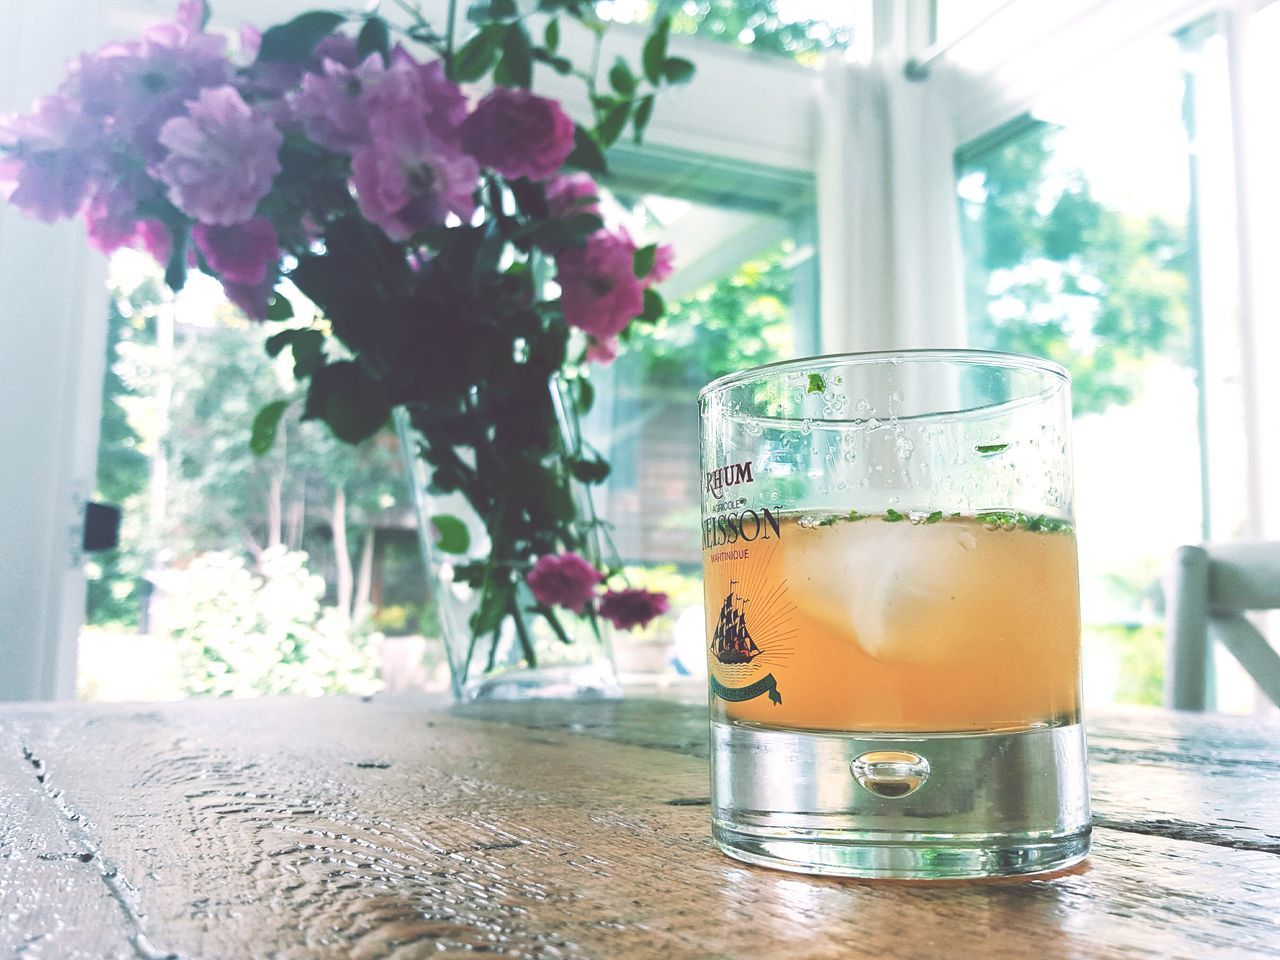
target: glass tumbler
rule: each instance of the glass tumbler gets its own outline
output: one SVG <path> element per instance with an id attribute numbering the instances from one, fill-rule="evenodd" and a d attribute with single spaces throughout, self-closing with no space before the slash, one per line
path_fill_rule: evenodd
<path id="1" fill-rule="evenodd" d="M 1081 722 L 1079 586 L 1072 508 L 1069 375 L 1058 365 L 1028 357 L 972 351 L 919 351 L 820 357 L 764 366 L 720 378 L 701 391 L 702 546 L 710 690 L 714 836 L 722 851 L 742 861 L 806 873 L 893 878 L 955 878 L 1036 873 L 1070 866 L 1089 852 L 1090 821 L 1084 729 Z"/>

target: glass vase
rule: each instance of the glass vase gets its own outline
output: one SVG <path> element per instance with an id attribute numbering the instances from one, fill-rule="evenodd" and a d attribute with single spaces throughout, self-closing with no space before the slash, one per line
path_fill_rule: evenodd
<path id="1" fill-rule="evenodd" d="M 431 490 L 431 466 L 418 456 L 419 438 L 406 411 L 399 409 L 395 414 L 424 567 L 448 661 L 452 693 L 457 702 L 551 698 L 607 698 L 621 696 L 612 647 L 611 625 L 602 618 L 579 615 L 557 608 L 558 630 L 532 610 L 538 604 L 522 577 L 516 584 L 516 612 L 504 618 L 496 634 L 475 635 L 470 623 L 480 604 L 480 592 L 457 575 L 461 566 L 488 558 L 490 545 L 484 520 L 461 493 L 438 494 Z M 442 549 L 440 518 L 454 518 L 466 527 L 466 550 L 449 552 Z M 563 389 L 557 381 L 551 384 L 560 429 L 568 436 L 578 430 Z M 578 484 L 574 492 L 583 516 L 595 517 L 589 489 Z"/>

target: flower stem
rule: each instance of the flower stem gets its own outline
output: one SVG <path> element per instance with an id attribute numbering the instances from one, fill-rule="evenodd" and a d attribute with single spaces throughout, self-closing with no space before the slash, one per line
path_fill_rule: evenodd
<path id="1" fill-rule="evenodd" d="M 529 667 L 533 668 L 537 666 L 537 659 L 533 644 L 517 600 L 513 594 L 510 605 L 510 613 L 524 654 Z"/>
<path id="2" fill-rule="evenodd" d="M 457 0 L 449 0 L 447 12 L 445 46 L 445 54 L 446 66 L 451 66 L 453 57 L 454 47 L 456 13 L 457 5 Z"/>

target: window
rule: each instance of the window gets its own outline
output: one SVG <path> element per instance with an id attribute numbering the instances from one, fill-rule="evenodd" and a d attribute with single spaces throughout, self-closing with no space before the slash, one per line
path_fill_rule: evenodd
<path id="1" fill-rule="evenodd" d="M 1096 702 L 1160 703 L 1164 653 L 1160 580 L 1177 545 L 1247 534 L 1248 431 L 1240 429 L 1245 417 L 1235 192 L 1225 39 L 1214 20 L 1134 41 L 1036 98 L 1030 114 L 964 146 L 956 157 L 969 333 L 974 346 L 1037 354 L 1062 362 L 1073 374 L 1076 473 L 1086 647 L 1086 695 Z M 1253 686 L 1233 661 L 1220 660 L 1219 706 L 1248 711 L 1254 707 Z"/>

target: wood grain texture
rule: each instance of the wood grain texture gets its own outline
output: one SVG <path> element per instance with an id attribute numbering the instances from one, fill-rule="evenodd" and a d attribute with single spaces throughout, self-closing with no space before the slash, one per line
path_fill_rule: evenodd
<path id="1" fill-rule="evenodd" d="M 1095 822 L 1104 827 L 1280 854 L 1280 726 L 1238 717 L 1147 710 L 1111 713 L 1089 725 L 1089 753 Z M 505 703 L 471 704 L 454 708 L 454 715 L 535 729 L 568 731 L 609 740 L 702 757 L 709 755 L 706 711 L 704 706 L 642 699 L 595 702 L 546 701 L 533 705 Z"/>
<path id="2" fill-rule="evenodd" d="M 63 815 L 41 778 L 44 772 L 30 762 L 16 733 L 0 720 L 0 812 L 0 956 L 70 960 L 88 958 L 130 958 L 136 955 L 127 914 L 102 879 L 103 866 L 96 850 L 74 823 Z"/>
<path id="3" fill-rule="evenodd" d="M 77 935 L 103 945 L 94 956 L 116 956 L 122 943 L 140 957 L 405 957 L 489 954 L 514 957 L 687 958 L 984 957 L 1280 957 L 1280 854 L 1228 845 L 1230 822 L 1266 836 L 1276 814 L 1231 799 L 1236 782 L 1216 768 L 1197 781 L 1163 783 L 1194 792 L 1194 802 L 1153 795 L 1134 824 L 1210 811 L 1210 842 L 1131 829 L 1098 829 L 1091 860 L 1067 874 L 1029 881 L 928 885 L 819 880 L 741 866 L 719 855 L 709 840 L 706 764 L 687 743 L 698 717 L 673 705 L 598 705 L 561 728 L 542 710 L 526 713 L 535 728 L 433 712 L 411 702 L 283 701 L 185 703 L 143 709 L 99 706 L 0 709 L 0 769 L 6 796 L 25 790 L 30 849 L 65 850 L 58 817 L 76 824 L 132 892 L 134 907 L 124 911 L 98 871 L 99 896 L 63 894 L 56 870 L 91 866 L 23 857 L 0 861 L 9 890 L 28 890 Z M 1194 756 L 1195 727 L 1167 717 L 1150 728 L 1124 718 L 1097 734 L 1105 748 L 1146 756 L 1132 777 L 1147 783 L 1154 756 Z M 1243 727 L 1236 738 L 1227 724 L 1210 752 L 1223 768 L 1253 750 L 1275 749 L 1264 728 Z M 1127 765 L 1111 758 L 1115 817 L 1146 788 L 1119 784 Z M 1 924 L 0 956 L 22 947 Z M 1261 767 L 1274 803 L 1280 778 Z"/>

